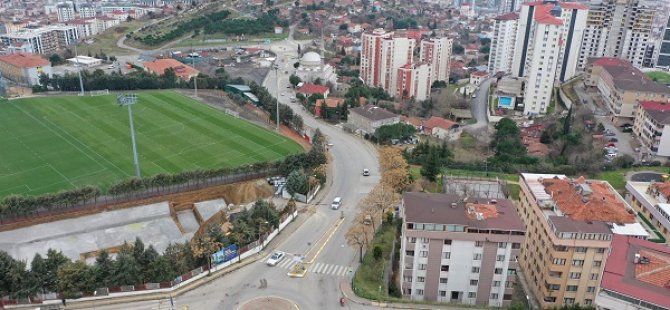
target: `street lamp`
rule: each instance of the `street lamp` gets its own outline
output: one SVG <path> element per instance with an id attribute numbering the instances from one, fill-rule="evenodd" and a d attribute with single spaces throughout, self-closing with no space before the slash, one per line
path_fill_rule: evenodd
<path id="1" fill-rule="evenodd" d="M 259 247 L 260 245 L 259 254 L 261 249 L 262 251 L 263 247 L 263 242 L 262 238 L 263 234 L 262 233 L 261 228 L 263 224 L 267 224 L 270 222 L 266 221 L 263 221 L 259 222 L 259 231 L 258 229 L 259 235 Z"/>
<path id="2" fill-rule="evenodd" d="M 97 291 L 98 290 L 94 291 L 93 307 L 93 310 L 97 309 L 96 308 L 95 303 L 95 299 L 97 295 Z"/>
<path id="3" fill-rule="evenodd" d="M 77 42 L 75 41 L 74 47 L 75 51 L 75 61 L 77 69 L 78 76 L 80 85 L 80 96 L 84 96 L 84 87 L 81 72 L 81 70 L 78 58 L 77 46 Z"/>
<path id="4" fill-rule="evenodd" d="M 135 175 L 138 179 L 141 178 L 139 162 L 135 136 L 133 117 L 132 110 L 131 106 L 137 102 L 138 98 L 136 94 L 122 94 L 117 96 L 117 103 L 122 107 L 127 105 L 129 116 L 129 121 L 130 125 L 131 137 L 133 156 L 135 171 Z"/>
<path id="5" fill-rule="evenodd" d="M 279 131 L 280 122 L 279 111 L 279 84 L 278 73 L 279 67 L 276 63 L 273 68 L 275 71 L 276 81 L 276 98 L 277 102 L 276 109 L 276 129 L 278 133 Z"/>

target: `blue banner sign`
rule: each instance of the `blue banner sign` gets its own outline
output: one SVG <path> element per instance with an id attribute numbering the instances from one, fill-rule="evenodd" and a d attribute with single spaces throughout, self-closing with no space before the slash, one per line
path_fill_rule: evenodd
<path id="1" fill-rule="evenodd" d="M 238 248 L 236 244 L 233 244 L 213 254 L 212 255 L 212 261 L 214 264 L 218 264 L 226 262 L 238 256 Z"/>

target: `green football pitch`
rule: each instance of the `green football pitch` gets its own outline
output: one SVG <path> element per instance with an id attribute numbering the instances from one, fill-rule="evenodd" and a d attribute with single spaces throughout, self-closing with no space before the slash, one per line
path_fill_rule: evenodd
<path id="1" fill-rule="evenodd" d="M 85 96 L 47 97 L 0 101 L 0 197 L 12 194 L 35 195 L 88 185 L 97 185 L 104 189 L 111 183 L 134 176 L 128 110 L 117 105 L 115 95 L 89 97 Z M 172 91 L 139 92 L 139 102 L 132 107 L 142 176 L 208 168 L 233 167 L 256 162 L 276 160 L 303 151 L 299 144 L 283 136 L 227 114 Z"/>

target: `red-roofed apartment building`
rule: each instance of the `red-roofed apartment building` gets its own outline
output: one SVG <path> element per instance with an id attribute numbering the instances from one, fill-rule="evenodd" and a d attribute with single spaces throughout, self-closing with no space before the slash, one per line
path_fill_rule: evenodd
<path id="1" fill-rule="evenodd" d="M 525 238 L 526 229 L 512 202 L 506 199 L 482 199 L 464 198 L 456 194 L 443 194 L 408 192 L 403 195 L 400 212 L 404 224 L 401 231 L 400 278 L 403 297 L 414 300 L 426 301 L 449 302 L 495 307 L 505 307 L 510 305 L 517 279 L 518 263 L 517 258 Z"/>
<path id="2" fill-rule="evenodd" d="M 35 54 L 23 53 L 15 53 L 17 54 L 12 54 L 0 56 L 0 72 L 3 77 L 23 85 L 27 86 L 40 85 L 39 78 L 40 74 L 52 75 L 51 65 L 49 61 Z"/>
<path id="3" fill-rule="evenodd" d="M 519 181 L 521 189 L 519 202 L 517 209 L 526 227 L 526 238 L 519 256 L 520 265 L 531 290 L 531 295 L 539 304 L 540 308 L 560 307 L 564 305 L 579 304 L 585 306 L 592 306 L 595 300 L 610 246 L 615 235 L 622 235 L 645 239 L 652 235 L 637 220 L 634 209 L 605 181 L 568 178 L 564 175 L 534 174 L 523 173 Z"/>
<path id="4" fill-rule="evenodd" d="M 171 68 L 174 70 L 176 75 L 183 80 L 187 81 L 199 74 L 199 71 L 194 68 L 184 64 L 174 59 L 169 58 L 165 59 L 157 59 L 151 62 L 144 62 L 144 68 L 149 72 L 154 73 L 158 75 L 163 75 L 166 69 Z"/>
<path id="5" fill-rule="evenodd" d="M 545 114 L 551 102 L 555 82 L 563 82 L 575 76 L 579 57 L 579 52 L 588 12 L 588 7 L 584 5 L 575 3 L 555 1 L 537 1 L 533 2 L 523 3 L 519 15 L 511 71 L 512 76 L 526 78 L 524 94 L 524 115 L 530 115 Z M 494 36 L 494 40 L 505 40 Z M 499 46 L 495 42 L 492 46 Z"/>
<path id="6" fill-rule="evenodd" d="M 670 309 L 670 248 L 665 245 L 623 236 L 614 236 L 598 293 L 595 302 L 597 309 L 612 310 L 653 310 Z"/>

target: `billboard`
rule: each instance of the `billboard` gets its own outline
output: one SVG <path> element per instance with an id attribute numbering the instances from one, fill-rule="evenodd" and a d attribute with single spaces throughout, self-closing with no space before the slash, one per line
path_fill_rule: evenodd
<path id="1" fill-rule="evenodd" d="M 234 244 L 224 248 L 216 253 L 212 254 L 212 261 L 214 264 L 218 264 L 226 262 L 238 256 L 238 248 L 236 244 Z"/>

